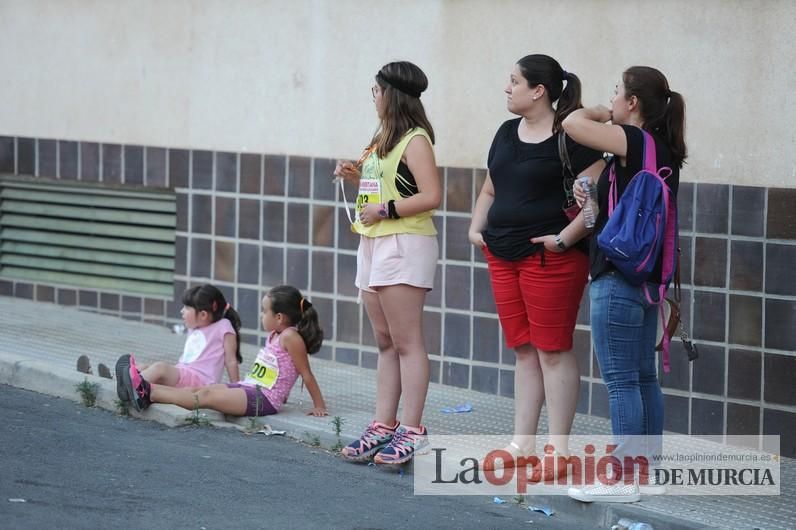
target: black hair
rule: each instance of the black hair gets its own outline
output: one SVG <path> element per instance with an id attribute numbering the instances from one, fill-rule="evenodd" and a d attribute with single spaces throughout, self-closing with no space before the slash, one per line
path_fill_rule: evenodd
<path id="1" fill-rule="evenodd" d="M 524 57 L 517 61 L 520 71 L 528 83 L 528 86 L 532 88 L 540 84 L 544 86 L 551 104 L 556 103 L 553 127 L 553 133 L 561 131 L 561 123 L 570 113 L 582 107 L 581 96 L 581 81 L 573 72 L 566 72 L 554 58 L 543 54 L 532 54 Z"/>
<path id="2" fill-rule="evenodd" d="M 658 134 L 664 138 L 671 152 L 673 159 L 681 168 L 687 156 L 687 149 L 685 141 L 685 104 L 682 95 L 670 90 L 668 82 L 664 74 L 655 68 L 644 66 L 634 66 L 627 69 L 623 74 L 622 79 L 624 86 L 626 100 L 635 95 L 639 102 L 639 109 L 645 129 Z"/>
<path id="3" fill-rule="evenodd" d="M 380 158 L 384 158 L 400 141 L 406 132 L 417 127 L 424 129 L 428 134 L 432 144 L 436 141 L 433 129 L 426 115 L 424 107 L 420 99 L 420 94 L 428 88 L 428 80 L 424 72 L 416 65 L 407 61 L 400 61 L 386 64 L 379 71 L 376 76 L 376 82 L 383 91 L 384 113 L 380 126 L 371 142 Z"/>
<path id="4" fill-rule="evenodd" d="M 266 295 L 269 299 L 271 304 L 271 310 L 274 314 L 281 313 L 287 317 L 290 325 L 295 325 L 298 332 L 304 341 L 309 354 L 317 353 L 323 343 L 324 333 L 319 323 L 317 312 L 309 301 L 303 297 L 299 290 L 289 285 L 282 285 L 271 288 Z"/>
<path id="5" fill-rule="evenodd" d="M 211 316 L 212 322 L 216 322 L 224 318 L 228 319 L 231 323 L 236 335 L 236 356 L 238 363 L 242 363 L 242 357 L 240 351 L 240 335 L 241 321 L 239 315 L 231 306 L 227 307 L 227 302 L 222 292 L 214 286 L 209 284 L 199 286 L 195 286 L 187 289 L 184 293 L 182 299 L 182 304 L 187 307 L 191 307 L 197 311 L 207 311 Z"/>

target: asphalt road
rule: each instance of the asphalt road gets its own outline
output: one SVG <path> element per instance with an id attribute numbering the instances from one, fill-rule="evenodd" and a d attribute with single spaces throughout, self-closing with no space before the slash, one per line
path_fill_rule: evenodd
<path id="1" fill-rule="evenodd" d="M 574 515 L 557 512 L 553 517 L 530 512 L 511 502 L 497 506 L 490 497 L 413 496 L 412 477 L 370 466 L 349 464 L 326 452 L 282 437 L 247 436 L 237 431 L 207 427 L 167 428 L 155 423 L 116 416 L 111 412 L 87 408 L 74 402 L 0 385 L 0 527 L 5 528 L 410 528 L 584 528 Z"/>

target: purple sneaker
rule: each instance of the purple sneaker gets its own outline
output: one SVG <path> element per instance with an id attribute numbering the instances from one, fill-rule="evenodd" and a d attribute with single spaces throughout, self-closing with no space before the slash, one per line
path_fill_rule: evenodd
<path id="1" fill-rule="evenodd" d="M 419 431 L 414 429 L 410 430 L 404 426 L 400 426 L 396 431 L 394 436 L 388 445 L 375 456 L 374 461 L 377 464 L 401 464 L 407 462 L 412 459 L 415 454 L 423 451 L 428 445 L 427 429 L 423 426 L 419 427 Z"/>
<path id="2" fill-rule="evenodd" d="M 365 461 L 389 444 L 392 440 L 398 426 L 398 422 L 392 427 L 379 422 L 373 421 L 366 429 L 360 438 L 352 442 L 341 450 L 341 454 L 346 460 L 355 461 Z"/>

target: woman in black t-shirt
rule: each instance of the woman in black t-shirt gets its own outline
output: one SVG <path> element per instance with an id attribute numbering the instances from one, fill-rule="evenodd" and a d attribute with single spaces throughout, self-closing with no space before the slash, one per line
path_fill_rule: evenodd
<path id="1" fill-rule="evenodd" d="M 580 106 L 581 85 L 577 76 L 564 71 L 556 60 L 546 55 L 529 55 L 519 60 L 513 69 L 506 90 L 508 111 L 520 117 L 506 122 L 497 131 L 488 155 L 488 174 L 476 203 L 469 232 L 469 240 L 485 253 L 499 318 L 507 345 L 516 351 L 514 436 L 506 450 L 512 457 L 534 455 L 538 420 L 543 402 L 547 403 L 550 441 L 557 452 L 568 455 L 567 441 L 579 397 L 579 372 L 576 355 L 571 351 L 574 326 L 587 277 L 588 262 L 585 246 L 578 243 L 588 234 L 580 213 L 571 223 L 562 209 L 566 199 L 562 164 L 558 147 L 562 119 Z M 581 146 L 565 137 L 567 151 L 574 173 L 596 177 L 604 165 L 600 152 Z M 488 458 L 483 464 L 485 468 L 495 468 Z M 515 463 L 503 462 L 505 468 Z"/>
<path id="2" fill-rule="evenodd" d="M 647 457 L 650 466 L 660 449 L 663 426 L 663 399 L 657 376 L 655 349 L 659 307 L 647 300 L 643 287 L 632 285 L 615 268 L 596 244 L 596 240 L 608 221 L 609 170 L 613 164 L 616 177 L 617 197 L 621 197 L 629 182 L 644 166 L 644 129 L 654 139 L 657 168 L 668 167 L 673 173 L 665 180 L 676 196 L 679 180 L 679 171 L 686 157 L 684 136 L 685 108 L 682 96 L 671 90 L 664 75 L 653 67 L 634 66 L 625 71 L 612 99 L 612 108 L 597 106 L 573 112 L 564 122 L 564 128 L 577 142 L 615 155 L 597 182 L 599 209 L 591 245 L 591 285 L 590 290 L 592 338 L 601 373 L 608 389 L 613 434 L 620 445 L 612 453 L 624 462 L 624 457 Z M 570 489 L 570 496 L 582 501 L 631 502 L 639 500 L 641 493 L 653 494 L 663 492 L 650 468 L 624 471 L 637 474 L 637 483 L 620 482 L 614 485 L 597 485 Z M 661 257 L 648 280 L 655 285 L 661 281 Z"/>

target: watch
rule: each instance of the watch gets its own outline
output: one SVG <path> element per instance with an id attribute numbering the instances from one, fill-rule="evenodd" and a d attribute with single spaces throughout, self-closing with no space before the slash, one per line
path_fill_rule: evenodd
<path id="1" fill-rule="evenodd" d="M 560 234 L 557 234 L 554 238 L 554 240 L 559 249 L 564 250 L 566 250 L 567 246 L 566 245 L 562 239 Z"/>
<path id="2" fill-rule="evenodd" d="M 383 219 L 384 219 L 388 217 L 388 213 L 387 208 L 386 208 L 384 203 L 383 203 L 379 205 L 378 216 Z"/>

